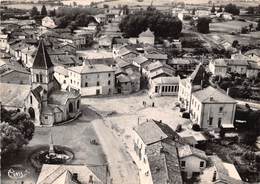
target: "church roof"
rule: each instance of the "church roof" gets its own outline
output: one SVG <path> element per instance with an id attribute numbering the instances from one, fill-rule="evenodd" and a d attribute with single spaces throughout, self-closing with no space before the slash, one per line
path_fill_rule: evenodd
<path id="1" fill-rule="evenodd" d="M 193 72 L 190 77 L 192 84 L 196 85 L 200 85 L 202 80 L 204 79 L 204 76 L 206 72 L 204 66 L 202 64 L 198 64 L 200 65 L 197 65 L 195 70 Z"/>
<path id="2" fill-rule="evenodd" d="M 37 69 L 47 69 L 54 66 L 52 62 L 51 61 L 50 57 L 44 44 L 43 40 L 40 40 L 40 41 L 37 51 L 36 56 L 35 56 L 32 68 Z"/>

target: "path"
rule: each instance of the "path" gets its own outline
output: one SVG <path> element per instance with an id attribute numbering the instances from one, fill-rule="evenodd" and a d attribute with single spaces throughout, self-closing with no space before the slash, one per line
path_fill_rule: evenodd
<path id="1" fill-rule="evenodd" d="M 128 152 L 126 150 L 124 146 L 113 133 L 111 129 L 106 126 L 104 120 L 100 119 L 96 120 L 95 119 L 92 123 L 104 151 L 107 157 L 108 164 L 110 169 L 110 173 L 112 180 L 111 184 L 137 184 L 139 183 L 139 179 L 138 172 L 137 168 Z"/>

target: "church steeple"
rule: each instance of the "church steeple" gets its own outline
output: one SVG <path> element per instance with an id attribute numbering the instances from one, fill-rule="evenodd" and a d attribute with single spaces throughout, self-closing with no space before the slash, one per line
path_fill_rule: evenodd
<path id="1" fill-rule="evenodd" d="M 41 40 L 40 41 L 36 55 L 34 59 L 33 65 L 32 68 L 35 69 L 48 69 L 54 66 L 52 62 L 51 61 L 50 57 L 44 44 L 44 42 L 45 41 Z"/>
<path id="2" fill-rule="evenodd" d="M 53 87 L 54 75 L 54 66 L 52 62 L 45 46 L 43 40 L 40 40 L 38 48 L 36 55 L 34 59 L 33 65 L 31 69 L 32 83 L 32 87 L 35 88 L 40 85 L 46 90 L 48 94 L 52 91 Z"/>

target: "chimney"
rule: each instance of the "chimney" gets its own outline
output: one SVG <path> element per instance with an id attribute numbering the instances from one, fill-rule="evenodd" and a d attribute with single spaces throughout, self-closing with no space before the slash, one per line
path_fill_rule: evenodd
<path id="1" fill-rule="evenodd" d="M 215 170 L 213 174 L 212 182 L 215 182 L 216 181 L 217 173 Z"/>
<path id="2" fill-rule="evenodd" d="M 227 92 L 226 92 L 229 97 L 230 89 L 230 88 L 227 88 Z"/>
<path id="3" fill-rule="evenodd" d="M 89 175 L 89 184 L 94 184 L 93 175 Z"/>
<path id="4" fill-rule="evenodd" d="M 213 101 L 214 97 L 213 99 L 213 96 L 210 96 L 210 101 Z"/>

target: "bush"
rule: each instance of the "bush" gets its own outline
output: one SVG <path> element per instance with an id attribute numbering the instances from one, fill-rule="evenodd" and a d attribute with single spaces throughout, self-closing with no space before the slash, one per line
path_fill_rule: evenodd
<path id="1" fill-rule="evenodd" d="M 210 19 L 205 17 L 201 17 L 200 19 L 199 17 L 197 24 L 197 28 L 198 32 L 205 34 L 209 33 L 210 31 L 209 32 L 209 27 Z"/>
<path id="2" fill-rule="evenodd" d="M 200 131 L 201 129 L 199 124 L 193 124 L 192 126 L 192 130 L 196 131 Z"/>
<path id="3" fill-rule="evenodd" d="M 234 4 L 230 4 L 232 3 L 228 4 L 227 4 L 224 9 L 225 12 L 230 13 L 234 15 L 239 15 L 240 13 L 240 9 Z"/>

